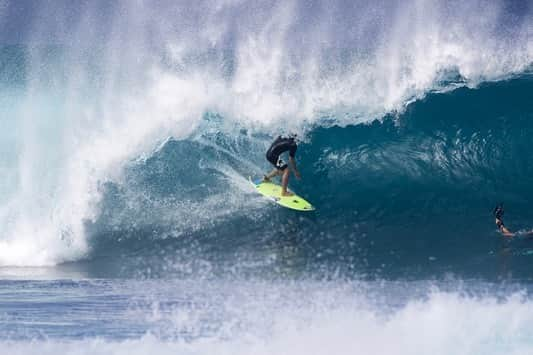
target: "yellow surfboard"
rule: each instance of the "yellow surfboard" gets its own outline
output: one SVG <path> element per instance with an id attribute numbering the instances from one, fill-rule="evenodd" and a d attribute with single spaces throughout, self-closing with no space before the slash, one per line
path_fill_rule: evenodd
<path id="1" fill-rule="evenodd" d="M 251 177 L 249 177 L 249 181 L 256 189 L 259 193 L 268 198 L 272 200 L 281 206 L 295 210 L 302 211 L 312 211 L 316 209 L 307 201 L 301 197 L 295 194 L 291 196 L 281 196 L 282 187 L 281 186 L 271 182 L 264 182 L 260 179 L 256 181 L 252 181 Z"/>

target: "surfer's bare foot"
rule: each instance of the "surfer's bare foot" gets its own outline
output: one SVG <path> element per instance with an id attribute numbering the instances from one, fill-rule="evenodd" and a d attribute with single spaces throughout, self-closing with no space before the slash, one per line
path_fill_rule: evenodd
<path id="1" fill-rule="evenodd" d="M 288 191 L 285 191 L 280 195 L 285 196 L 293 196 L 294 194 Z"/>
<path id="2" fill-rule="evenodd" d="M 265 175 L 263 178 L 262 182 L 271 182 L 270 178 L 269 178 Z"/>

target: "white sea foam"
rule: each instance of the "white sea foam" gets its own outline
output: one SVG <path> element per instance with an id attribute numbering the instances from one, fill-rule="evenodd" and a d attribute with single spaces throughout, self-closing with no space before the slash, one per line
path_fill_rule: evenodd
<path id="1" fill-rule="evenodd" d="M 502 354 L 528 355 L 533 347 L 533 332 L 530 325 L 533 320 L 531 302 L 518 293 L 499 301 L 489 296 L 481 297 L 466 297 L 459 294 L 435 291 L 426 298 L 412 301 L 390 312 L 371 306 L 377 300 L 370 300 L 332 290 L 314 291 L 291 300 L 291 293 L 280 299 L 275 290 L 273 294 L 249 300 L 241 305 L 233 304 L 234 310 L 228 309 L 224 319 L 216 319 L 211 326 L 205 323 L 210 321 L 200 309 L 198 314 L 178 309 L 170 314 L 163 315 L 155 308 L 149 317 L 155 322 L 165 317 L 165 326 L 169 334 L 192 334 L 193 338 L 165 338 L 152 331 L 141 337 L 120 341 L 116 340 L 87 338 L 82 340 L 35 340 L 30 342 L 0 341 L 0 352 L 12 354 L 92 354 L 214 354 L 359 354 L 378 355 L 451 354 L 464 355 L 485 354 L 489 355 Z M 222 325 L 217 334 L 201 335 L 201 329 L 210 329 L 221 321 Z"/>

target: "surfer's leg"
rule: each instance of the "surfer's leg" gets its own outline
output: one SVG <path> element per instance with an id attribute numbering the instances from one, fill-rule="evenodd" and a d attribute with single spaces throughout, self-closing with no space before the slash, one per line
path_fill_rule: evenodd
<path id="1" fill-rule="evenodd" d="M 282 174 L 282 196 L 292 196 L 293 194 L 288 191 L 287 190 L 290 172 L 289 168 L 288 167 L 284 169 Z"/>
<path id="2" fill-rule="evenodd" d="M 270 182 L 271 178 L 272 178 L 280 174 L 280 171 L 277 169 L 273 169 L 270 173 L 264 176 L 263 181 L 266 182 Z"/>

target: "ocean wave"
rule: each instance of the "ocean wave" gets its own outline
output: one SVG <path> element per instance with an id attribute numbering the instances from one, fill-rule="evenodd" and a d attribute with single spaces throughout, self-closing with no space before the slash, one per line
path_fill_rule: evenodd
<path id="1" fill-rule="evenodd" d="M 164 2 L 153 8 L 140 1 L 134 4 L 97 2 L 82 5 L 59 3 L 49 5 L 5 3 L 0 13 L 2 42 L 11 44 L 1 48 L 1 86 L 8 94 L 0 100 L 4 128 L 0 148 L 7 158 L 0 163 L 0 169 L 7 177 L 0 191 L 3 203 L 0 207 L 0 265 L 49 265 L 86 258 L 92 253 L 85 225 L 98 224 L 103 193 L 111 184 L 120 185 L 129 162 L 146 156 L 170 136 L 190 141 L 203 125 L 206 111 L 221 116 L 223 134 L 236 127 L 265 138 L 251 141 L 257 155 L 269 137 L 283 128 L 313 135 L 314 126 L 352 126 L 404 112 L 408 104 L 422 99 L 428 92 L 465 86 L 476 87 L 482 82 L 502 80 L 526 71 L 533 59 L 530 41 L 531 10 L 521 2 L 494 2 L 489 6 L 484 2 L 433 4 L 383 2 L 379 4 L 283 1 L 251 6 L 245 2 L 201 1 L 192 5 Z M 233 176 L 243 173 L 224 162 L 213 168 L 233 183 L 236 192 L 243 183 Z M 227 214 L 238 211 L 231 202 Z M 184 217 L 185 224 L 193 225 L 192 217 Z M 236 194 L 228 193 L 217 198 L 227 199 Z M 325 162 L 329 157 L 314 157 Z"/>
<path id="2" fill-rule="evenodd" d="M 168 284 L 174 288 L 169 293 L 163 285 L 151 285 L 157 296 L 156 301 L 136 294 L 124 316 L 120 308 L 113 308 L 110 315 L 108 333 L 101 337 L 76 338 L 52 333 L 55 328 L 67 327 L 75 334 L 77 317 L 84 314 L 83 304 L 69 313 L 66 323 L 53 317 L 50 324 L 40 324 L 41 334 L 31 338 L 31 328 L 18 340 L 5 334 L 0 342 L 0 349 L 6 353 L 23 355 L 37 351 L 42 354 L 68 353 L 73 354 L 144 354 L 148 352 L 194 354 L 247 354 L 251 352 L 259 354 L 323 354 L 333 351 L 339 354 L 365 353 L 370 354 L 412 354 L 423 353 L 446 354 L 527 354 L 531 346 L 531 301 L 524 292 L 516 292 L 500 297 L 492 293 L 471 294 L 467 292 L 442 290 L 435 286 L 429 290 L 430 283 L 341 284 L 337 283 L 303 283 L 282 285 L 258 283 L 216 283 L 217 291 L 208 286 L 193 299 L 189 299 L 198 286 L 195 281 L 193 289 L 187 284 Z M 129 329 L 132 337 L 119 330 L 131 322 L 137 326 Z M 150 328 L 141 336 L 134 335 L 146 326 Z M 61 308 L 57 308 L 46 312 L 61 312 Z M 175 289 L 183 290 L 178 298 Z M 109 305 L 98 303 L 98 309 Z"/>

